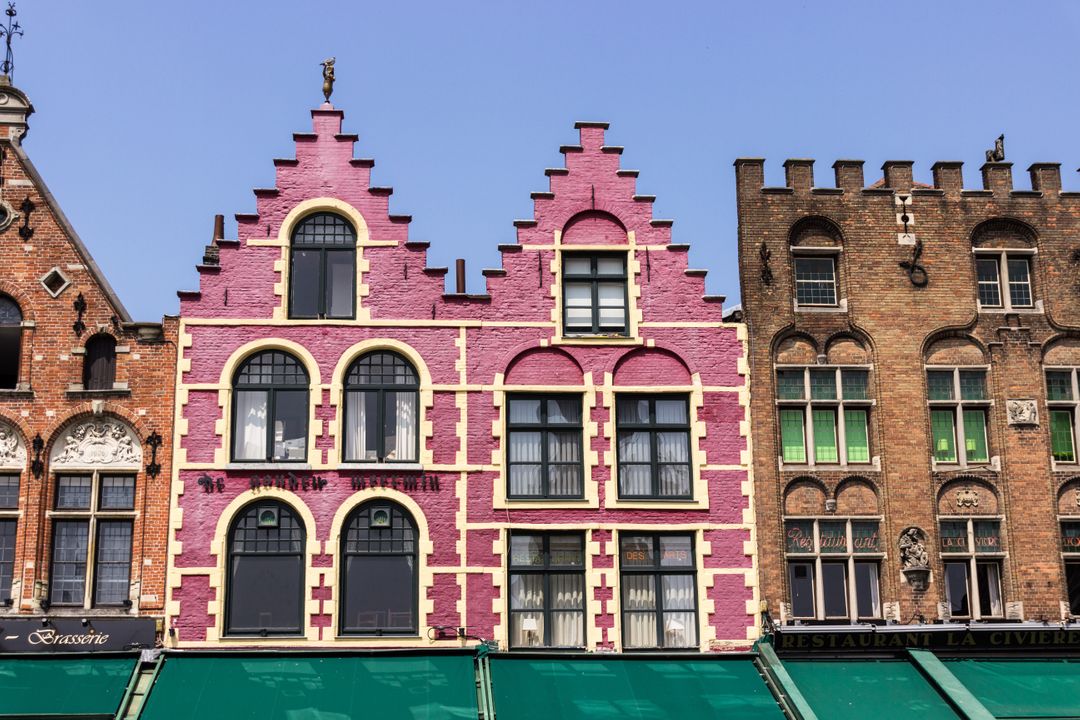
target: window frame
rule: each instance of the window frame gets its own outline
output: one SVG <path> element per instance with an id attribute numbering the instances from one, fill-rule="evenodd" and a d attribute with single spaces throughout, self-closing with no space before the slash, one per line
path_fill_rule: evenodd
<path id="1" fill-rule="evenodd" d="M 1044 395 L 1047 407 L 1047 428 L 1052 469 L 1057 469 L 1058 465 L 1074 467 L 1080 463 L 1080 454 L 1077 447 L 1077 411 L 1080 406 L 1080 381 L 1078 381 L 1078 366 L 1043 366 Z M 1054 456 L 1053 443 L 1053 416 L 1054 412 L 1068 412 L 1070 436 L 1073 460 L 1059 460 Z M 1070 389 L 1071 399 L 1063 400 L 1051 399 L 1048 376 L 1051 373 L 1068 373 L 1070 377 Z"/>
<path id="2" fill-rule="evenodd" d="M 695 472 L 692 406 L 690 393 L 681 392 L 663 393 L 625 393 L 615 392 L 615 412 L 616 484 L 617 496 L 620 501 L 694 501 Z M 622 482 L 623 478 L 622 471 L 623 461 L 618 452 L 620 438 L 623 432 L 630 433 L 646 432 L 649 436 L 650 493 L 641 495 L 624 494 Z M 659 462 L 658 437 L 659 433 L 669 433 L 686 432 L 687 462 Z M 667 495 L 660 493 L 660 466 L 685 466 L 687 471 L 687 494 Z M 623 399 L 648 401 L 649 421 L 643 424 L 634 423 L 626 424 L 619 421 L 618 404 Z M 656 419 L 656 401 L 682 399 L 686 407 L 686 423 L 660 424 Z M 643 465 L 646 463 L 626 463 L 636 465 Z"/>
<path id="3" fill-rule="evenodd" d="M 1080 530 L 1080 515 L 1058 515 L 1059 548 L 1064 572 L 1063 577 L 1065 581 L 1064 586 L 1065 603 L 1068 607 L 1070 618 L 1080 617 L 1080 583 L 1078 583 L 1078 592 L 1075 601 L 1070 591 L 1070 585 L 1068 576 L 1070 567 L 1077 568 L 1076 572 L 1080 574 L 1080 545 L 1072 549 L 1067 549 L 1064 540 L 1065 536 L 1064 529 L 1065 524 L 1075 524 Z"/>
<path id="4" fill-rule="evenodd" d="M 307 618 L 306 603 L 308 599 L 306 576 L 309 560 L 307 551 L 308 529 L 300 512 L 294 507 L 280 499 L 271 497 L 254 500 L 239 508 L 229 522 L 225 537 L 225 563 L 222 581 L 223 605 L 220 615 L 222 624 L 222 634 L 226 637 L 251 637 L 255 636 L 294 637 L 303 636 Z M 299 553 L 300 560 L 298 590 L 300 595 L 298 605 L 298 615 L 296 629 L 270 630 L 263 628 L 257 632 L 246 630 L 234 630 L 232 626 L 233 604 L 235 597 L 233 574 L 233 559 L 237 556 L 249 556 L 264 557 L 268 556 L 295 557 Z M 294 516 L 301 531 L 300 546 L 300 553 L 236 552 L 234 548 L 234 535 L 240 522 L 253 509 L 257 514 L 260 509 L 272 505 L 278 507 L 279 521 L 282 508 Z"/>
<path id="5" fill-rule="evenodd" d="M 420 382 L 420 375 L 414 364 L 402 354 L 391 350 L 373 350 L 364 353 L 353 360 L 346 369 L 342 381 L 342 428 L 341 457 L 343 463 L 361 463 L 377 465 L 388 463 L 420 463 L 421 431 L 423 425 L 421 421 Z M 413 392 L 416 411 L 415 415 L 413 459 L 409 460 L 393 459 L 388 461 L 385 434 L 382 430 L 385 426 L 387 392 L 401 393 L 406 392 Z M 375 392 L 377 397 L 376 404 L 377 409 L 376 426 L 381 429 L 377 436 L 375 460 L 348 458 L 349 441 L 346 435 L 351 413 L 355 412 L 349 399 L 349 392 Z M 378 383 L 370 384 L 350 383 L 351 372 L 365 359 L 378 354 L 393 355 L 410 369 L 415 379 L 415 384 L 394 384 Z"/>
<path id="6" fill-rule="evenodd" d="M 978 312 L 1041 312 L 1041 301 L 1036 298 L 1035 267 L 1034 259 L 1037 254 L 1037 248 L 1017 248 L 973 248 L 975 271 L 976 301 Z M 999 305 L 983 305 L 979 291 L 980 285 L 989 284 L 979 280 L 978 267 L 979 260 L 995 260 L 997 272 L 996 286 L 1000 301 Z M 1011 260 L 1025 260 L 1028 270 L 1026 287 L 1031 300 L 1030 304 L 1013 304 L 1012 299 L 1012 289 L 1013 283 L 1008 265 Z"/>
<path id="7" fill-rule="evenodd" d="M 700 628 L 701 616 L 701 604 L 698 583 L 698 531 L 654 532 L 630 530 L 619 530 L 617 541 L 619 581 L 617 589 L 621 635 L 620 640 L 623 652 L 698 652 L 702 641 Z M 628 611 L 625 604 L 623 579 L 626 575 L 649 576 L 654 578 L 655 607 L 652 611 L 656 620 L 657 644 L 649 647 L 629 647 L 627 643 L 628 622 L 626 614 L 644 614 L 649 611 Z M 693 612 L 695 645 L 665 646 L 664 641 L 664 620 L 663 577 L 672 576 L 691 576 L 693 592 L 693 611 L 676 609 L 669 612 Z M 655 561 L 651 566 L 627 566 L 623 561 L 623 542 L 628 537 L 649 537 L 652 541 L 652 549 Z M 689 566 L 663 566 L 660 544 L 661 537 L 677 537 L 690 539 L 691 562 Z"/>
<path id="8" fill-rule="evenodd" d="M 629 290 L 630 281 L 629 264 L 629 253 L 625 251 L 572 251 L 562 250 L 560 258 L 561 283 L 560 292 L 562 304 L 562 321 L 563 335 L 569 337 L 588 337 L 592 336 L 607 337 L 629 337 L 631 333 Z M 599 284 L 606 282 L 621 282 L 623 287 L 623 300 L 624 322 L 620 330 L 606 329 L 600 323 Z M 591 329 L 572 329 L 568 322 L 568 310 L 566 290 L 567 283 L 589 283 L 591 292 L 591 302 L 590 307 L 592 324 Z M 622 272 L 618 275 L 599 275 L 598 260 L 602 258 L 618 258 L 622 264 Z M 568 258 L 587 258 L 591 261 L 589 274 L 570 273 L 566 270 Z"/>
<path id="9" fill-rule="evenodd" d="M 558 392 L 544 393 L 507 391 L 504 396 L 506 436 L 505 460 L 506 464 L 506 500 L 511 501 L 548 501 L 581 500 L 585 498 L 585 485 L 587 481 L 585 470 L 585 458 L 587 438 L 585 436 L 585 404 L 583 394 L 575 392 Z M 578 432 L 580 441 L 578 467 L 580 471 L 580 492 L 576 494 L 555 495 L 551 494 L 550 471 L 551 467 L 548 434 L 559 433 Z M 533 465 L 537 463 L 510 460 L 511 446 L 511 434 L 516 431 L 540 433 L 541 467 L 541 480 L 543 493 L 538 495 L 515 494 L 512 490 L 512 466 L 517 465 Z M 556 398 L 572 398 L 580 403 L 580 423 L 576 425 L 568 424 L 550 424 L 547 420 L 548 413 L 546 400 Z M 510 403 L 514 400 L 540 400 L 541 419 L 539 423 L 511 423 Z M 574 463 L 555 463 L 561 466 L 572 466 Z"/>
<path id="10" fill-rule="evenodd" d="M 4 574 L 3 565 L 9 564 L 7 571 L 9 575 L 7 593 L 3 592 L 3 583 L 0 581 L 0 608 L 14 605 L 16 599 L 12 594 L 13 585 L 15 577 L 15 561 L 18 548 L 18 522 L 20 518 L 19 506 L 21 501 L 22 481 L 22 473 L 14 470 L 0 472 L 0 479 L 15 478 L 15 503 L 11 505 L 0 505 L 0 527 L 10 524 L 13 528 L 13 542 L 10 560 L 6 560 L 0 554 L 0 579 Z"/>
<path id="11" fill-rule="evenodd" d="M 946 606 L 949 607 L 950 618 L 973 620 L 1003 620 L 1007 614 L 1007 605 L 1004 580 L 1005 562 L 1008 556 L 1004 549 L 1004 516 L 996 515 L 977 516 L 971 515 L 938 515 L 937 520 L 938 540 L 938 551 L 943 570 L 942 580 Z M 969 615 L 952 615 L 946 575 L 946 566 L 950 563 L 967 563 L 967 586 Z M 985 613 L 981 606 L 981 587 L 979 581 L 979 566 L 988 563 L 995 563 L 997 570 L 997 590 L 1001 605 L 1001 614 Z M 997 524 L 997 537 L 1002 549 L 996 552 L 980 551 L 975 544 L 974 524 L 981 522 L 992 522 Z M 966 549 L 962 551 L 945 551 L 941 544 L 943 537 L 942 524 L 966 522 Z"/>
<path id="12" fill-rule="evenodd" d="M 339 637 L 418 637 L 421 621 L 419 604 L 420 584 L 420 570 L 419 566 L 421 535 L 419 525 L 412 513 L 404 506 L 397 502 L 387 499 L 373 499 L 360 503 L 350 511 L 342 525 L 338 544 L 340 568 L 338 574 L 340 597 L 338 602 L 336 630 Z M 377 628 L 369 630 L 346 630 L 344 620 L 348 600 L 347 560 L 349 556 L 368 557 L 412 557 L 411 590 L 410 595 L 412 604 L 411 609 L 414 627 L 407 629 L 395 628 L 391 629 Z M 402 515 L 411 526 L 413 534 L 413 549 L 412 553 L 398 552 L 376 552 L 372 553 L 347 551 L 348 535 L 352 523 L 356 521 L 365 509 L 373 510 L 380 507 L 385 507 Z M 391 530 L 394 518 L 391 514 Z"/>
<path id="13" fill-rule="evenodd" d="M 278 464 L 304 464 L 308 462 L 312 449 L 310 440 L 311 424 L 311 378 L 307 368 L 303 362 L 289 351 L 275 348 L 268 348 L 251 353 L 239 363 L 232 376 L 230 393 L 231 415 L 231 433 L 230 462 L 235 463 Z M 279 392 L 298 392 L 302 390 L 305 394 L 304 435 L 304 457 L 293 459 L 274 459 L 274 426 L 276 415 L 277 396 Z M 241 458 L 237 456 L 240 445 L 240 427 L 238 413 L 238 393 L 262 391 L 266 393 L 266 444 L 263 458 Z M 295 362 L 306 380 L 305 384 L 270 383 L 262 384 L 241 384 L 238 379 L 244 370 L 256 357 L 279 352 Z"/>
<path id="14" fill-rule="evenodd" d="M 138 516 L 139 484 L 138 474 L 133 471 L 114 471 L 106 469 L 66 469 L 51 473 L 52 503 L 47 515 L 49 522 L 49 579 L 47 596 L 50 606 L 72 608 L 96 609 L 101 608 L 130 608 L 134 602 L 130 597 L 130 587 L 135 561 L 135 521 Z M 128 565 L 128 596 L 119 602 L 98 602 L 99 548 L 99 531 L 102 523 L 127 522 L 131 532 Z M 56 576 L 56 537 L 58 524 L 64 522 L 82 522 L 86 524 L 86 554 L 84 558 L 83 587 L 82 601 L 65 603 L 53 601 Z M 90 477 L 90 492 L 87 507 L 61 507 L 58 502 L 61 477 Z M 105 478 L 128 478 L 132 480 L 132 503 L 130 508 L 103 508 L 101 503 Z"/>
<path id="15" fill-rule="evenodd" d="M 875 461 L 872 425 L 873 409 L 876 405 L 873 390 L 873 365 L 840 364 L 830 365 L 773 364 L 774 404 L 776 408 L 776 432 L 779 463 L 786 467 L 813 467 L 817 466 L 871 468 L 876 467 Z M 814 430 L 813 412 L 814 408 L 834 411 L 836 420 L 835 442 L 837 449 L 837 462 L 821 462 L 817 460 Z M 799 409 L 802 413 L 804 462 L 789 462 L 784 459 L 781 415 L 783 410 Z M 848 455 L 846 409 L 866 412 L 866 428 L 867 462 L 849 462 Z M 813 371 L 835 370 L 836 397 L 831 399 L 813 399 L 811 377 Z M 803 370 L 803 397 L 799 399 L 779 398 L 779 372 Z M 844 371 L 863 371 L 867 372 L 866 399 L 844 397 L 843 378 Z"/>
<path id="16" fill-rule="evenodd" d="M 586 574 L 588 534 L 586 530 L 558 531 L 530 530 L 518 530 L 510 529 L 507 535 L 507 610 L 508 648 L 513 651 L 530 650 L 535 648 L 569 650 L 584 650 L 587 645 L 588 624 L 587 613 L 589 590 Z M 516 575 L 543 575 L 543 606 L 540 610 L 516 609 L 512 608 L 511 579 Z M 577 610 L 557 610 L 553 608 L 554 598 L 551 588 L 551 575 L 580 575 L 582 586 L 581 607 Z M 539 645 L 513 645 L 513 618 L 514 614 L 542 614 L 544 623 L 544 637 Z M 580 612 L 582 624 L 582 644 L 572 646 L 554 645 L 551 640 L 554 625 L 553 618 L 554 613 L 567 614 Z M 528 565 L 515 565 L 513 561 L 512 542 L 515 535 L 542 537 L 542 551 L 544 562 L 542 566 Z M 551 560 L 550 541 L 552 537 L 573 537 L 581 540 L 581 566 L 573 566 L 553 565 Z"/>
<path id="17" fill-rule="evenodd" d="M 786 595 L 788 601 L 792 606 L 792 620 L 824 621 L 843 620 L 853 623 L 884 619 L 884 602 L 882 598 L 882 569 L 886 556 L 881 534 L 884 517 L 879 515 L 815 516 L 784 515 L 781 522 L 786 539 L 788 522 L 811 522 L 813 526 L 813 549 L 806 552 L 790 552 L 784 542 L 784 579 L 787 584 Z M 845 586 L 846 616 L 826 615 L 825 608 L 823 564 L 844 563 L 846 568 Z M 795 614 L 790 575 L 790 567 L 796 564 L 806 564 L 811 566 L 812 595 L 814 612 L 812 616 Z M 859 614 L 857 566 L 863 563 L 876 565 L 877 615 L 865 616 Z M 846 552 L 822 552 L 820 522 L 845 522 Z M 877 552 L 855 552 L 853 527 L 854 523 L 872 523 L 878 526 L 879 548 Z"/>
<path id="18" fill-rule="evenodd" d="M 26 319 L 19 302 L 9 295 L 0 293 L 0 303 L 9 302 L 17 314 L 18 318 L 17 322 L 7 322 L 0 319 L 0 338 L 6 335 L 14 338 L 11 342 L 14 360 L 14 383 L 9 385 L 0 385 L 0 390 L 19 390 L 22 385 L 23 368 L 22 357 L 25 337 L 24 328 Z"/>
<path id="19" fill-rule="evenodd" d="M 108 333 L 102 332 L 94 335 L 89 338 L 84 346 L 82 378 L 82 389 L 89 391 L 108 391 L 116 389 L 117 357 L 117 342 L 115 337 Z M 99 386 L 100 382 L 95 376 L 93 363 L 95 360 L 105 363 L 103 374 L 109 382 Z M 106 349 L 92 357 L 99 345 Z"/>
<path id="20" fill-rule="evenodd" d="M 965 468 L 976 466 L 994 467 L 996 456 L 993 452 L 991 433 L 991 411 L 995 405 L 992 389 L 991 367 L 987 365 L 929 365 L 924 365 L 924 378 L 927 399 L 930 454 L 932 468 L 943 466 Z M 952 410 L 953 441 L 956 455 L 956 460 L 937 460 L 934 442 L 933 415 L 934 410 Z M 984 413 L 983 432 L 983 439 L 986 449 L 986 460 L 968 460 L 967 437 L 964 415 L 967 410 L 980 410 Z M 960 375 L 965 372 L 983 372 L 986 399 L 963 399 Z M 929 376 L 930 372 L 950 372 L 952 376 L 952 386 L 953 398 L 937 400 L 930 398 L 930 385 Z"/>
<path id="21" fill-rule="evenodd" d="M 289 250 L 289 278 L 287 296 L 287 318 L 292 319 L 347 320 L 356 318 L 357 303 L 358 263 L 358 233 L 353 223 L 343 215 L 335 211 L 321 210 L 306 215 L 295 223 L 290 231 Z M 352 257 L 352 273 L 350 295 L 351 311 L 349 315 L 333 316 L 328 315 L 326 306 L 327 270 L 328 251 L 350 252 Z M 318 312 L 313 315 L 301 315 L 294 312 L 295 260 L 295 252 L 298 248 L 304 251 L 315 251 L 319 254 L 318 293 Z M 339 245 L 323 242 L 297 245 L 296 240 L 298 234 L 308 222 L 323 216 L 331 216 L 339 219 L 352 231 L 353 241 L 351 245 Z"/>
<path id="22" fill-rule="evenodd" d="M 842 249 L 838 247 L 807 247 L 791 246 L 792 263 L 791 267 L 793 288 L 793 298 L 795 309 L 845 309 L 841 294 L 838 260 Z M 833 291 L 833 303 L 818 303 L 804 302 L 800 301 L 799 288 L 804 284 L 824 282 L 819 280 L 799 280 L 799 261 L 827 260 L 831 263 L 832 271 L 831 283 Z"/>

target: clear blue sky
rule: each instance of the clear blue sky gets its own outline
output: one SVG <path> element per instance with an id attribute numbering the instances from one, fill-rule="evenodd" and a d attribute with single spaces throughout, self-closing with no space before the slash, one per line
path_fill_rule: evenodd
<path id="1" fill-rule="evenodd" d="M 1032 161 L 1062 161 L 1066 189 L 1080 189 L 1080 96 L 1077 92 L 1080 4 L 1061 2 L 680 2 L 596 0 L 525 2 L 233 2 L 92 2 L 19 0 L 18 8 L 26 36 L 17 40 L 15 80 L 37 107 L 25 147 L 134 317 L 147 320 L 178 311 L 175 290 L 198 287 L 194 268 L 211 233 L 213 213 L 226 214 L 228 236 L 235 237 L 234 213 L 254 211 L 252 188 L 273 185 L 272 157 L 292 155 L 291 132 L 310 130 L 309 109 L 321 103 L 319 61 L 336 54 L 338 79 L 333 101 L 346 112 L 346 131 L 359 133 L 358 156 L 375 157 L 374 184 L 394 186 L 391 212 L 412 215 L 411 238 L 432 242 L 429 263 L 442 266 L 467 257 L 471 292 L 484 288 L 480 268 L 499 266 L 498 243 L 514 242 L 512 219 L 531 216 L 530 191 L 547 190 L 544 168 L 563 164 L 557 147 L 576 141 L 575 119 L 610 121 L 609 144 L 624 145 L 623 167 L 640 169 L 639 193 L 657 195 L 656 216 L 675 219 L 674 241 L 691 243 L 691 265 L 709 269 L 708 289 L 738 303 L 733 158 L 764 155 L 769 182 L 780 185 L 785 157 L 816 157 L 818 185 L 830 185 L 836 158 L 865 158 L 867 182 L 877 179 L 883 159 L 915 159 L 916 178 L 928 182 L 934 160 L 964 160 L 966 186 L 977 187 L 983 152 L 1002 131 L 1018 186 L 1027 187 L 1026 168 Z"/>

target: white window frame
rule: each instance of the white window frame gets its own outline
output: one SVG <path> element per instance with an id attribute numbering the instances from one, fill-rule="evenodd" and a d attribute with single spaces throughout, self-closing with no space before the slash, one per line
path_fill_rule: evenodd
<path id="1" fill-rule="evenodd" d="M 1047 409 L 1047 416 L 1046 421 L 1052 469 L 1074 469 L 1080 462 L 1080 450 L 1077 446 L 1077 411 L 1080 406 L 1080 386 L 1077 375 L 1078 368 L 1074 366 L 1044 366 L 1043 378 Z M 1069 411 L 1071 415 L 1071 427 L 1074 461 L 1058 461 L 1053 457 L 1051 412 L 1063 410 Z M 1069 372 L 1070 378 L 1072 400 L 1050 400 L 1047 375 L 1051 372 Z"/>
<path id="2" fill-rule="evenodd" d="M 824 613 L 824 591 L 822 579 L 822 562 L 847 561 L 847 597 L 848 619 L 853 624 L 863 620 L 883 618 L 884 606 L 881 596 L 882 585 L 881 578 L 882 567 L 886 556 L 885 552 L 869 553 L 854 553 L 852 522 L 874 522 L 878 524 L 879 534 L 879 547 L 883 547 L 880 534 L 884 520 L 882 516 L 791 516 L 785 515 L 782 520 L 782 528 L 790 521 L 813 521 L 814 552 L 792 553 L 785 550 L 784 561 L 784 580 L 788 583 L 788 566 L 790 562 L 812 562 L 814 567 L 814 617 L 792 616 L 797 620 L 831 620 L 842 619 L 837 617 L 826 617 Z M 876 562 L 878 575 L 878 613 L 876 617 L 859 616 L 855 577 L 855 562 Z M 819 526 L 821 521 L 846 523 L 847 553 L 822 553 L 820 549 L 820 535 Z M 790 599 L 790 586 L 786 596 Z"/>
<path id="3" fill-rule="evenodd" d="M 942 589 L 943 594 L 948 591 L 944 574 L 944 563 L 968 560 L 968 596 L 970 616 L 951 616 L 960 619 L 978 620 L 983 619 L 1004 619 L 1007 613 L 1007 605 L 1004 584 L 1004 564 L 1009 554 L 1003 551 L 995 553 L 976 551 L 974 529 L 974 522 L 990 521 L 998 523 L 998 537 L 1004 549 L 1004 539 L 1003 535 L 1004 517 L 999 515 L 977 516 L 961 515 L 957 516 L 939 515 L 937 519 L 939 539 L 939 554 L 943 567 Z M 998 591 L 1002 611 L 999 616 L 982 612 L 978 581 L 977 565 L 979 561 L 989 561 L 996 562 L 998 567 Z M 940 547 L 941 527 L 942 522 L 967 522 L 967 550 L 962 552 L 943 552 Z M 945 602 L 948 607 L 948 596 L 945 594 Z"/>
<path id="4" fill-rule="evenodd" d="M 873 371 L 873 365 L 800 365 L 774 364 L 774 384 L 779 371 L 803 370 L 803 399 L 780 399 L 774 390 L 778 437 L 781 431 L 779 419 L 781 409 L 801 408 L 803 413 L 803 439 L 807 463 L 784 463 L 781 437 L 778 457 L 781 468 L 795 468 L 823 466 L 838 467 L 879 468 L 878 456 L 872 454 L 871 409 L 877 404 L 874 398 L 845 400 L 843 396 L 842 370 L 864 370 L 868 372 L 867 395 L 873 395 L 869 376 Z M 813 440 L 813 410 L 815 406 L 837 410 L 837 429 L 838 463 L 818 463 L 815 454 Z M 849 463 L 847 457 L 844 406 L 867 411 L 867 440 L 869 461 L 864 463 Z M 811 371 L 834 369 L 837 394 L 837 399 L 811 399 Z"/>
<path id="5" fill-rule="evenodd" d="M 991 398 L 990 375 L 990 365 L 959 366 L 953 365 L 924 365 L 924 372 L 951 372 L 953 377 L 953 399 L 945 400 L 930 400 L 929 395 L 929 377 L 925 375 L 928 409 L 927 419 L 929 426 L 931 468 L 946 467 L 988 467 L 998 470 L 998 458 L 992 452 L 990 440 L 990 412 L 996 402 Z M 987 452 L 987 462 L 968 465 L 963 414 L 964 409 L 983 409 L 986 415 L 984 429 Z M 938 461 L 935 456 L 931 410 L 952 409 L 954 416 L 954 442 L 957 458 L 956 462 Z M 981 371 L 985 373 L 987 400 L 963 400 L 961 396 L 960 371 Z"/>
<path id="6" fill-rule="evenodd" d="M 839 259 L 842 248 L 830 246 L 817 247 L 805 246 L 788 246 L 792 257 L 793 304 L 796 311 L 836 312 L 847 310 L 846 298 L 841 298 L 839 282 Z M 832 280 L 835 303 L 800 303 L 798 299 L 798 292 L 799 282 L 797 275 L 796 264 L 799 259 L 824 259 L 828 259 L 832 262 L 833 270 L 833 276 Z"/>
<path id="7" fill-rule="evenodd" d="M 995 249 L 973 248 L 975 258 L 976 300 L 979 312 L 1037 313 L 1043 311 L 1043 302 L 1035 297 L 1034 268 L 1033 257 L 1038 253 L 1036 248 L 1013 248 Z M 979 299 L 979 286 L 977 260 L 989 258 L 996 260 L 998 269 L 998 289 L 1002 305 L 984 306 Z M 1028 263 L 1028 286 L 1032 301 L 1032 305 L 1013 306 L 1011 299 L 1011 280 L 1009 274 L 1008 259 L 1026 259 Z"/>

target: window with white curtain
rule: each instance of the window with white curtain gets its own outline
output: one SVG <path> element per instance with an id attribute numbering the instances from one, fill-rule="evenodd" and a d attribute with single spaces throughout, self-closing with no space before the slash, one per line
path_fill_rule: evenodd
<path id="1" fill-rule="evenodd" d="M 616 421 L 618 441 L 618 482 L 620 498 L 668 499 L 691 497 L 690 430 L 689 401 L 687 395 L 660 395 L 656 396 L 620 395 L 616 401 Z"/>
<path id="2" fill-rule="evenodd" d="M 958 518 L 940 520 L 940 540 L 946 600 L 951 619 L 974 619 L 1005 617 L 1002 591 L 1002 564 L 1005 557 L 1001 534 L 1001 520 L 996 518 Z"/>
<path id="3" fill-rule="evenodd" d="M 399 354 L 388 351 L 377 351 L 360 356 L 347 370 L 345 380 L 345 428 L 344 461 L 349 462 L 419 462 L 419 380 L 415 368 Z"/>
<path id="4" fill-rule="evenodd" d="M 562 273 L 564 329 L 567 334 L 628 334 L 627 309 L 628 301 L 626 259 L 626 253 L 585 254 L 579 253 L 566 253 L 562 259 Z"/>
<path id="5" fill-rule="evenodd" d="M 289 353 L 274 350 L 257 353 L 249 358 L 240 366 L 233 383 L 233 460 L 243 462 L 304 462 L 307 458 L 308 412 L 308 375 L 299 361 Z"/>
<path id="6" fill-rule="evenodd" d="M 620 534 L 620 576 L 622 607 L 622 633 L 624 649 L 675 648 L 693 648 L 698 646 L 696 571 L 693 534 L 640 534 Z"/>
<path id="7" fill-rule="evenodd" d="M 515 395 L 507 397 L 508 459 L 508 497 L 520 499 L 539 498 L 583 498 L 583 451 L 582 399 L 580 395 Z"/>
<path id="8" fill-rule="evenodd" d="M 584 533 L 536 533 L 512 532 L 510 539 L 509 577 L 510 581 L 510 644 L 512 648 L 549 647 L 584 647 L 585 592 Z"/>

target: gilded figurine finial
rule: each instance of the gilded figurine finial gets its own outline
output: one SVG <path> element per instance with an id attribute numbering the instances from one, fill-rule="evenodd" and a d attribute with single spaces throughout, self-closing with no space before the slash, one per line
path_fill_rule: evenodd
<path id="1" fill-rule="evenodd" d="M 335 57 L 330 57 L 321 63 L 323 70 L 323 92 L 326 102 L 329 103 L 331 95 L 333 91 L 333 86 L 335 78 L 334 71 Z"/>

